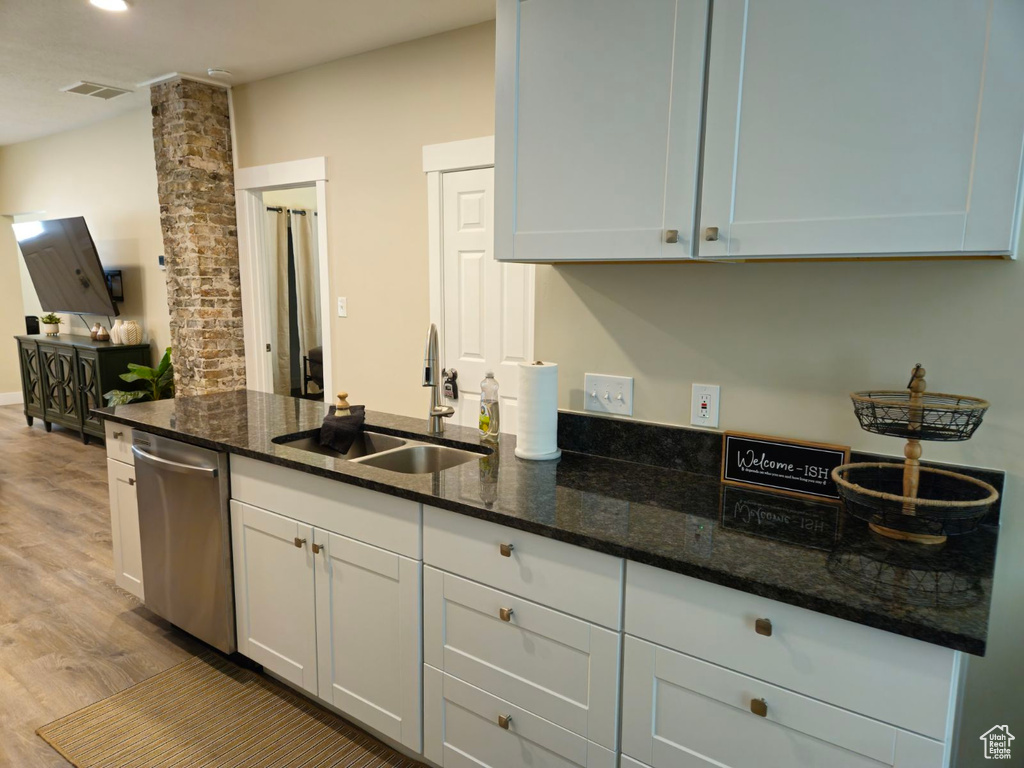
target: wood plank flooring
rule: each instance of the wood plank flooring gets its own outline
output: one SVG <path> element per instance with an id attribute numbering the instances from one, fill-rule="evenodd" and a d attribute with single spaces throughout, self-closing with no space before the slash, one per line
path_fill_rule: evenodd
<path id="1" fill-rule="evenodd" d="M 105 453 L 103 445 L 83 446 L 77 434 L 56 428 L 48 435 L 37 419 L 34 428 L 27 428 L 20 406 L 0 406 L 0 767 L 68 766 L 60 756 L 34 734 L 36 728 L 152 676 L 202 652 L 202 646 L 144 608 L 137 599 L 114 586 Z"/>

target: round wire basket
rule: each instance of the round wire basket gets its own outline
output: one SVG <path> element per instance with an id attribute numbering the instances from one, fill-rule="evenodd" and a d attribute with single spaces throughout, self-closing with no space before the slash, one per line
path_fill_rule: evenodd
<path id="1" fill-rule="evenodd" d="M 947 470 L 923 466 L 918 468 L 917 496 L 904 496 L 905 464 L 871 462 L 845 464 L 834 469 L 832 475 L 846 511 L 854 517 L 867 521 L 874 526 L 920 536 L 938 537 L 964 534 L 974 531 L 999 497 L 998 491 L 991 485 L 981 480 Z"/>
<path id="2" fill-rule="evenodd" d="M 897 391 L 869 391 L 852 393 L 851 397 L 857 417 L 863 429 L 873 433 L 907 439 L 934 441 L 961 441 L 969 439 L 980 425 L 989 405 L 987 401 L 975 397 L 938 393 L 925 393 L 918 395 L 918 402 L 912 402 L 913 393 L 909 390 Z"/>

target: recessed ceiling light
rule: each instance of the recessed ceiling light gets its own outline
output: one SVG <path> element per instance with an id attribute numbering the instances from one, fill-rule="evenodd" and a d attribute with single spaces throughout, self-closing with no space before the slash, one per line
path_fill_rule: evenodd
<path id="1" fill-rule="evenodd" d="M 98 8 L 109 11 L 118 12 L 127 11 L 129 7 L 126 0 L 89 0 L 92 5 Z"/>

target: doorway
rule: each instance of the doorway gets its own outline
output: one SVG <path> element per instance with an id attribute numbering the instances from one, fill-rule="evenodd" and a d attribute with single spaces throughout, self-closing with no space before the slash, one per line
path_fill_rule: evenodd
<path id="1" fill-rule="evenodd" d="M 501 432 L 517 432 L 518 364 L 534 359 L 534 265 L 498 262 L 494 258 L 494 164 L 493 137 L 423 147 L 424 170 L 427 174 L 431 308 L 431 319 L 439 328 L 441 353 L 446 371 L 457 371 L 458 396 L 445 401 L 456 409 L 453 421 L 463 426 L 477 427 L 479 415 L 481 382 L 490 370 L 499 382 Z"/>
<path id="2" fill-rule="evenodd" d="M 248 387 L 252 389 L 301 398 L 323 400 L 325 391 L 331 390 L 333 379 L 329 307 L 330 277 L 327 241 L 326 202 L 326 159 L 313 159 L 238 169 L 235 176 L 239 226 L 239 246 Z"/>

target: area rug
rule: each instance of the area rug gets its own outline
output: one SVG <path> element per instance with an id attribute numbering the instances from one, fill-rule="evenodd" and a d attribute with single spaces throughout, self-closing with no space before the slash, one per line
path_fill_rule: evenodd
<path id="1" fill-rule="evenodd" d="M 209 652 L 185 662 L 106 699 L 37 729 L 37 734 L 77 768 L 229 768 L 309 767 L 412 768 L 423 764 L 399 754 L 366 733 L 284 687 Z"/>

